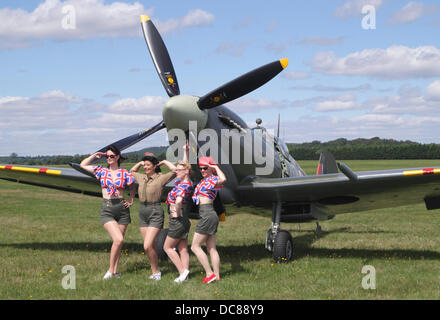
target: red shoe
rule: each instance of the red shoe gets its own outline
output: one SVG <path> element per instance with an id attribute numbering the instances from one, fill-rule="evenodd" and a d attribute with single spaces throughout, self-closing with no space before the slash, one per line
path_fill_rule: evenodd
<path id="1" fill-rule="evenodd" d="M 210 283 L 216 280 L 217 278 L 215 274 L 213 273 L 210 277 L 206 277 L 203 279 L 203 283 Z"/>

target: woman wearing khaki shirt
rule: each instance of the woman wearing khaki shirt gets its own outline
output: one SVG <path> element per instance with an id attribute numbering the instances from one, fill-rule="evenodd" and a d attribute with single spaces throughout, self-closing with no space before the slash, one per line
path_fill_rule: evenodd
<path id="1" fill-rule="evenodd" d="M 160 162 L 153 156 L 145 156 L 142 161 L 134 165 L 130 170 L 139 186 L 138 193 L 140 202 L 139 217 L 140 230 L 144 241 L 144 249 L 150 262 L 152 274 L 148 279 L 161 280 L 161 273 L 158 268 L 158 258 L 154 243 L 156 238 L 164 224 L 164 212 L 160 202 L 162 193 L 164 186 L 176 176 L 174 170 L 163 175 L 160 171 L 160 165 L 165 164 L 171 169 L 175 168 L 172 164 L 165 160 Z M 145 169 L 145 174 L 137 172 L 141 166 Z"/>

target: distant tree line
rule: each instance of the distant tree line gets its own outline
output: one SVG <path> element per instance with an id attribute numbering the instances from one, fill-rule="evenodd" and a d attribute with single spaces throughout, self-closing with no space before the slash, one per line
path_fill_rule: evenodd
<path id="1" fill-rule="evenodd" d="M 46 165 L 46 166 L 67 164 L 72 163 L 79 163 L 85 158 L 91 154 L 85 154 L 81 155 L 77 154 L 72 156 L 66 155 L 42 156 L 18 156 L 17 153 L 12 153 L 8 156 L 0 156 L 0 163 L 9 164 L 34 165 Z M 141 161 L 143 157 L 145 152 L 150 152 L 156 155 L 159 160 L 165 159 L 165 153 L 167 147 L 154 147 L 150 148 L 146 148 L 138 151 L 126 153 L 122 152 L 123 157 L 127 160 L 124 161 L 133 163 Z"/>
<path id="2" fill-rule="evenodd" d="M 336 159 L 353 160 L 397 159 L 440 159 L 440 144 L 425 144 L 409 141 L 398 141 L 390 139 L 382 139 L 375 137 L 370 139 L 359 139 L 349 140 L 342 138 L 323 143 L 319 141 L 315 141 L 307 143 L 297 144 L 287 144 L 291 155 L 297 160 L 317 160 L 319 157 L 319 150 L 325 149 L 331 152 Z"/>
<path id="3" fill-rule="evenodd" d="M 423 144 L 406 140 L 407 141 L 399 141 L 391 139 L 382 139 L 375 137 L 370 139 L 359 139 L 349 140 L 342 138 L 326 142 L 314 141 L 300 144 L 292 143 L 287 143 L 291 155 L 297 160 L 317 160 L 319 157 L 319 150 L 325 149 L 331 152 L 336 159 L 353 160 L 396 159 L 440 159 L 440 144 Z M 71 162 L 79 163 L 90 154 L 69 156 L 65 155 L 22 157 L 13 152 L 10 156 L 0 157 L 0 163 L 34 165 L 54 165 L 67 164 Z M 122 153 L 127 162 L 134 163 L 140 161 L 146 152 L 151 152 L 157 156 L 159 160 L 165 159 L 166 146 L 160 147 L 153 147 L 127 153 Z"/>

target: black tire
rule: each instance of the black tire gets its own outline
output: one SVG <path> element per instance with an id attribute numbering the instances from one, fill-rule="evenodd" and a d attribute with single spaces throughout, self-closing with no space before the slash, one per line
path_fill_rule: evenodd
<path id="1" fill-rule="evenodd" d="M 273 257 L 275 261 L 280 262 L 287 262 L 292 260 L 293 256 L 293 243 L 292 238 L 289 232 L 284 230 L 280 230 L 277 234 L 275 238 L 273 250 Z"/>
<path id="2" fill-rule="evenodd" d="M 157 255 L 160 260 L 166 260 L 168 259 L 168 255 L 166 253 L 163 248 L 164 244 L 165 241 L 168 233 L 168 229 L 162 229 L 157 236 L 155 240 L 155 246 Z"/>

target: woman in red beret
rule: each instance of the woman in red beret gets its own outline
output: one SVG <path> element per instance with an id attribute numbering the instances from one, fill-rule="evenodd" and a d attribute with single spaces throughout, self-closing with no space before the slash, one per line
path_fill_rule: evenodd
<path id="1" fill-rule="evenodd" d="M 219 221 L 216 211 L 214 210 L 213 203 L 217 195 L 218 189 L 220 189 L 226 180 L 225 175 L 211 157 L 201 157 L 199 160 L 199 168 L 203 179 L 199 182 L 194 191 L 192 199 L 199 207 L 200 220 L 198 221 L 192 243 L 191 250 L 197 257 L 202 266 L 205 270 L 206 276 L 203 280 L 204 283 L 209 283 L 220 280 L 220 258 L 216 248 L 216 234 Z M 203 243 L 206 243 L 207 250 L 211 258 L 213 268 L 212 269 L 207 255 L 202 248 Z"/>

